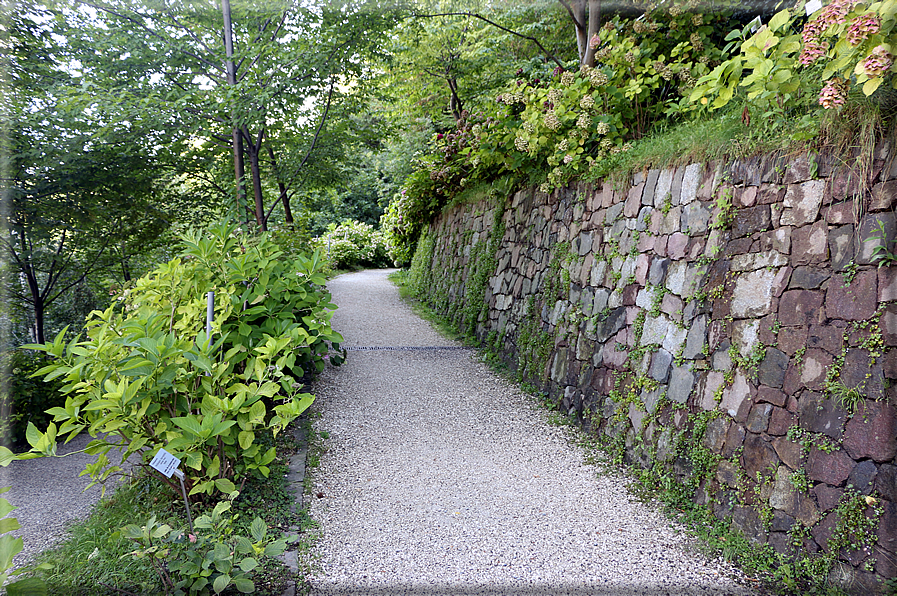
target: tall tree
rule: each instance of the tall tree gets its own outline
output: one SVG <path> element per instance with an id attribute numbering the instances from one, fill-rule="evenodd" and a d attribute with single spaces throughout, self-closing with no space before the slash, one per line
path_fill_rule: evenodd
<path id="1" fill-rule="evenodd" d="M 87 113 L 67 101 L 79 93 L 72 65 L 63 66 L 58 59 L 58 42 L 46 25 L 49 14 L 34 6 L 25 12 L 19 7 L 14 11 L 4 10 L 5 73 L 2 150 L 3 170 L 4 233 L 0 237 L 7 264 L 9 298 L 29 306 L 35 341 L 44 342 L 46 313 L 51 306 L 98 269 L 110 266 L 110 257 L 127 277 L 133 242 L 157 235 L 165 222 L 152 202 L 155 181 L 159 176 L 151 143 L 139 119 L 130 119 L 126 126 L 109 126 L 109 120 L 123 121 L 121 115 L 109 115 L 98 109 Z"/>
<path id="2" fill-rule="evenodd" d="M 84 0 L 92 12 L 68 13 L 67 18 L 80 18 L 80 54 L 76 56 L 108 97 L 127 98 L 143 108 L 165 113 L 178 112 L 187 115 L 188 126 L 170 134 L 185 137 L 203 137 L 226 147 L 233 156 L 234 180 L 232 196 L 242 210 L 243 189 L 252 189 L 252 213 L 257 226 L 264 231 L 271 210 L 264 193 L 263 177 L 270 154 L 267 145 L 275 140 L 281 146 L 272 148 L 276 154 L 284 151 L 284 143 L 305 147 L 306 156 L 314 152 L 324 128 L 319 122 L 326 120 L 330 103 L 340 98 L 336 85 L 352 80 L 363 63 L 358 56 L 377 44 L 391 21 L 388 11 L 364 12 L 365 5 L 326 3 L 317 6 L 296 0 L 277 2 L 252 2 L 168 0 L 150 6 L 133 0 Z M 287 137 L 281 131 L 296 131 L 296 119 L 314 120 L 319 124 L 299 127 L 304 135 Z M 285 161 L 276 169 L 284 178 Z M 303 167 L 308 159 L 290 165 Z M 309 105 L 313 106 L 314 116 L 307 114 Z M 283 200 L 281 192 L 275 200 Z"/>

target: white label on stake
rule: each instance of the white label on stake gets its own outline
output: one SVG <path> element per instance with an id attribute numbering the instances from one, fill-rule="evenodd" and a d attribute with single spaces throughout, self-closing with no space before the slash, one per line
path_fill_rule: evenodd
<path id="1" fill-rule="evenodd" d="M 762 24 L 762 21 L 759 15 L 749 23 L 751 33 L 753 34 L 757 32 L 761 28 Z"/>
<path id="2" fill-rule="evenodd" d="M 806 3 L 805 8 L 807 16 L 809 16 L 822 8 L 822 4 L 821 0 L 810 0 Z"/>
<path id="3" fill-rule="evenodd" d="M 154 457 L 150 463 L 150 466 L 169 478 L 174 474 L 181 461 L 177 458 L 163 449 L 160 448 L 158 452 Z"/>

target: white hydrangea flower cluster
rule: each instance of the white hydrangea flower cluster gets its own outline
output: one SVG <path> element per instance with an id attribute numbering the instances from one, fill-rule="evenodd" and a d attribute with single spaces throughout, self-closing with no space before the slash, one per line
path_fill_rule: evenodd
<path id="1" fill-rule="evenodd" d="M 544 125 L 549 129 L 554 131 L 560 128 L 561 123 L 558 117 L 553 110 L 549 110 L 544 116 L 543 119 Z"/>
<path id="2" fill-rule="evenodd" d="M 581 113 L 577 119 L 576 126 L 582 129 L 587 129 L 591 124 L 591 117 L 586 113 Z"/>
<path id="3" fill-rule="evenodd" d="M 591 109 L 595 104 L 594 98 L 590 95 L 584 95 L 580 100 L 580 107 L 585 110 Z"/>

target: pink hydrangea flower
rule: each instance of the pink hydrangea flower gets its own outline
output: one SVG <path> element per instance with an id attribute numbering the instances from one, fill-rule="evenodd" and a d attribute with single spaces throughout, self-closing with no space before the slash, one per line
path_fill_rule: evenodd
<path id="1" fill-rule="evenodd" d="M 893 56 L 884 46 L 880 45 L 872 50 L 872 52 L 862 63 L 865 74 L 870 77 L 875 77 L 884 75 L 891 67 L 893 63 Z"/>
<path id="2" fill-rule="evenodd" d="M 853 46 L 857 46 L 870 36 L 879 32 L 881 23 L 879 16 L 873 13 L 869 13 L 855 18 L 848 27 L 846 33 L 846 38 L 849 44 Z"/>
<path id="3" fill-rule="evenodd" d="M 809 66 L 821 57 L 825 55 L 827 51 L 827 46 L 816 40 L 810 40 L 805 43 L 801 53 L 798 58 L 799 63 L 804 66 Z"/>
<path id="4" fill-rule="evenodd" d="M 828 81 L 821 91 L 819 96 L 818 103 L 825 109 L 833 109 L 843 106 L 846 100 L 846 92 L 844 83 L 840 78 L 835 78 Z"/>
<path id="5" fill-rule="evenodd" d="M 589 48 L 593 50 L 597 49 L 600 44 L 600 40 L 598 35 L 596 32 L 589 41 Z"/>

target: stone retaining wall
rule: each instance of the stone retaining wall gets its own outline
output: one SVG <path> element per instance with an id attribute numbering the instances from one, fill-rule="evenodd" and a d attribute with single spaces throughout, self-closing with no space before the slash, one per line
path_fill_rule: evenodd
<path id="1" fill-rule="evenodd" d="M 412 271 L 430 303 L 491 344 L 520 373 L 607 442 L 620 459 L 650 468 L 685 487 L 694 501 L 710 506 L 718 517 L 731 516 L 750 539 L 789 553 L 833 553 L 839 577 L 852 580 L 855 591 L 884 590 L 881 579 L 897 577 L 897 347 L 897 268 L 874 266 L 875 248 L 894 239 L 897 174 L 881 148 L 864 175 L 817 154 L 639 172 L 625 186 L 578 184 L 546 195 L 529 188 L 507 199 L 452 208 L 437 219 L 421 242 Z M 861 540 L 862 520 L 872 516 L 877 540 Z"/>

